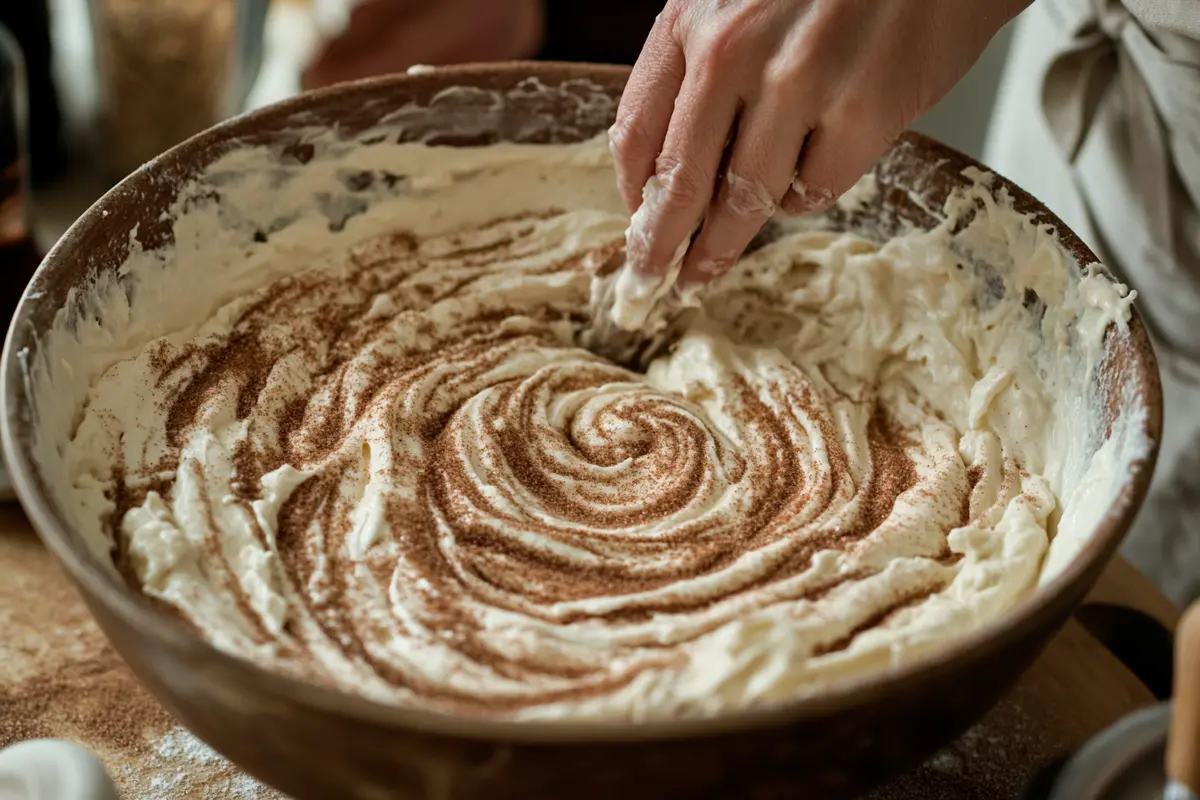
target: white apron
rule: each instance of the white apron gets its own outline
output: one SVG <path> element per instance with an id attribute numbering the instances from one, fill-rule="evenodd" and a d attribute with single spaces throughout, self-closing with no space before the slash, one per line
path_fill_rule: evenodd
<path id="1" fill-rule="evenodd" d="M 1113 272 L 1139 292 L 1137 307 L 1151 330 L 1162 372 L 1165 406 L 1164 439 L 1152 490 L 1124 547 L 1125 555 L 1179 605 L 1200 596 L 1200 211 L 1200 0 L 1039 0 L 1019 18 L 983 160 L 1043 201 L 1083 238 Z"/>

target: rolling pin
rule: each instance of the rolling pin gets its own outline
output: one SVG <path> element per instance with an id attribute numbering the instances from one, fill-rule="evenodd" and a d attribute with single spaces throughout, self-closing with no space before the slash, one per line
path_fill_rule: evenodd
<path id="1" fill-rule="evenodd" d="M 1200 600 L 1190 606 L 1178 624 L 1175 639 L 1174 699 L 1165 759 L 1165 769 L 1168 782 L 1164 794 L 1165 800 L 1197 800 L 1200 795 Z"/>

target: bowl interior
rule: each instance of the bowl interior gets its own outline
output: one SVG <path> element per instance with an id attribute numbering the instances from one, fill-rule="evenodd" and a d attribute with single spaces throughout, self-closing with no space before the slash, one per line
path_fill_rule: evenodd
<path id="1" fill-rule="evenodd" d="M 577 142 L 602 133 L 611 123 L 628 70 L 616 67 L 514 64 L 452 68 L 425 74 L 375 79 L 313 93 L 223 124 L 180 145 L 131 175 L 94 205 L 52 250 L 25 294 L 8 336 L 4 358 L 3 439 L 19 494 L 36 527 L 89 597 L 151 636 L 217 659 L 224 658 L 182 625 L 153 610 L 125 587 L 93 543 L 84 540 L 55 495 L 58 476 L 44 468 L 51 444 L 42 433 L 76 423 L 80 404 L 72 397 L 50 397 L 36 391 L 39 371 L 62 369 L 46 359 L 46 343 L 55 330 L 95 326 L 94 311 L 82 289 L 103 283 L 111 293 L 133 292 L 116 271 L 134 251 L 156 251 L 173 243 L 172 219 L 184 187 L 192 187 L 208 166 L 239 147 L 270 146 L 282 161 L 303 163 L 314 156 L 310 131 L 334 129 L 347 142 L 399 129 L 398 139 L 442 146 L 478 145 L 502 141 L 538 143 Z M 1161 429 L 1161 395 L 1154 358 L 1146 333 L 1135 314 L 1126 332 L 1110 329 L 1092 397 L 1098 446 L 1135 407 L 1138 434 L 1145 436 L 1146 451 L 1128 464 L 1121 487 L 1090 538 L 1025 604 L 944 650 L 904 668 L 794 703 L 786 714 L 814 713 L 893 691 L 918 670 L 948 668 L 959 654 L 984 643 L 996 649 L 1036 624 L 1036 618 L 1082 594 L 1081 585 L 1116 548 L 1147 488 Z M 833 210 L 827 224 L 881 240 L 907 226 L 933 227 L 950 192 L 971 182 L 962 172 L 977 163 L 921 135 L 906 134 L 877 168 L 878 192 L 853 210 Z M 385 708 L 306 685 L 287 684 L 295 695 L 315 704 L 407 724 L 439 725 L 436 714 Z M 1011 196 L 1014 209 L 1054 228 L 1068 257 L 1082 267 L 1096 260 L 1080 240 L 1029 195 L 998 177 L 992 187 Z M 537 736 L 539 728 L 562 735 L 555 723 L 479 723 L 476 732 L 494 730 L 517 736 Z M 644 735 L 698 735 L 708 723 L 645 725 Z M 252 681 L 280 683 L 280 679 L 246 663 L 229 661 Z M 756 724 L 765 712 L 734 714 L 720 724 Z M 597 722 L 592 734 L 629 736 L 628 725 L 605 729 Z"/>

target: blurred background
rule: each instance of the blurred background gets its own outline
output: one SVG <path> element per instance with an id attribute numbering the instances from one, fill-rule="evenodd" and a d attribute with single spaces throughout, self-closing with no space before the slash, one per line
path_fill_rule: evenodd
<path id="1" fill-rule="evenodd" d="M 365 0 L 269 0 L 3 0 L 0 23 L 13 31 L 24 55 L 28 102 L 27 137 L 33 190 L 28 212 L 39 245 L 46 248 L 108 186 L 159 152 L 227 116 L 290 96 L 302 89 L 352 77 L 401 70 L 412 64 L 527 57 L 631 62 L 660 4 L 650 0 L 546 0 L 546 16 L 521 14 L 540 5 L 540 0 Z M 961 84 L 915 127 L 977 157 L 982 153 L 1009 45 L 1011 28 L 1004 30 Z M 455 37 L 441 36 L 453 26 Z"/>

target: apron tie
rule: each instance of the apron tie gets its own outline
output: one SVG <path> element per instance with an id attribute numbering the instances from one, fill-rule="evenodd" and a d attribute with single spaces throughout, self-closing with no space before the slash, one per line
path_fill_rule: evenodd
<path id="1" fill-rule="evenodd" d="M 1200 124 L 1200 64 L 1177 60 L 1167 55 L 1119 0 L 1076 0 L 1058 5 L 1076 12 L 1069 21 L 1072 43 L 1051 62 L 1043 82 L 1042 103 L 1045 117 L 1063 156 L 1073 165 L 1103 104 L 1116 92 L 1123 103 L 1129 141 L 1130 177 L 1136 200 L 1153 239 L 1174 264 L 1191 255 L 1182 252 L 1176 239 L 1180 174 L 1176 171 L 1173 144 L 1181 145 L 1186 152 L 1177 154 L 1188 159 L 1194 185 L 1184 187 L 1193 206 L 1200 200 L 1200 152 L 1195 141 Z"/>
<path id="2" fill-rule="evenodd" d="M 1125 254 L 1124 273 L 1139 275 L 1136 287 L 1153 300 L 1142 315 L 1161 345 L 1200 364 L 1200 348 L 1186 320 L 1200 301 L 1200 143 L 1200 41 L 1171 29 L 1150 28 L 1120 0 L 1053 0 L 1053 8 L 1062 18 L 1070 40 L 1049 64 L 1042 84 L 1041 109 L 1061 157 L 1073 168 L 1095 125 L 1106 126 L 1111 157 L 1118 160 L 1125 180 L 1113 185 L 1110 191 L 1130 194 L 1123 199 L 1131 220 L 1147 233 L 1151 250 Z M 1120 236 L 1119 231 L 1108 230 L 1108 236 Z M 1106 225 L 1097 225 L 1103 236 Z"/>

